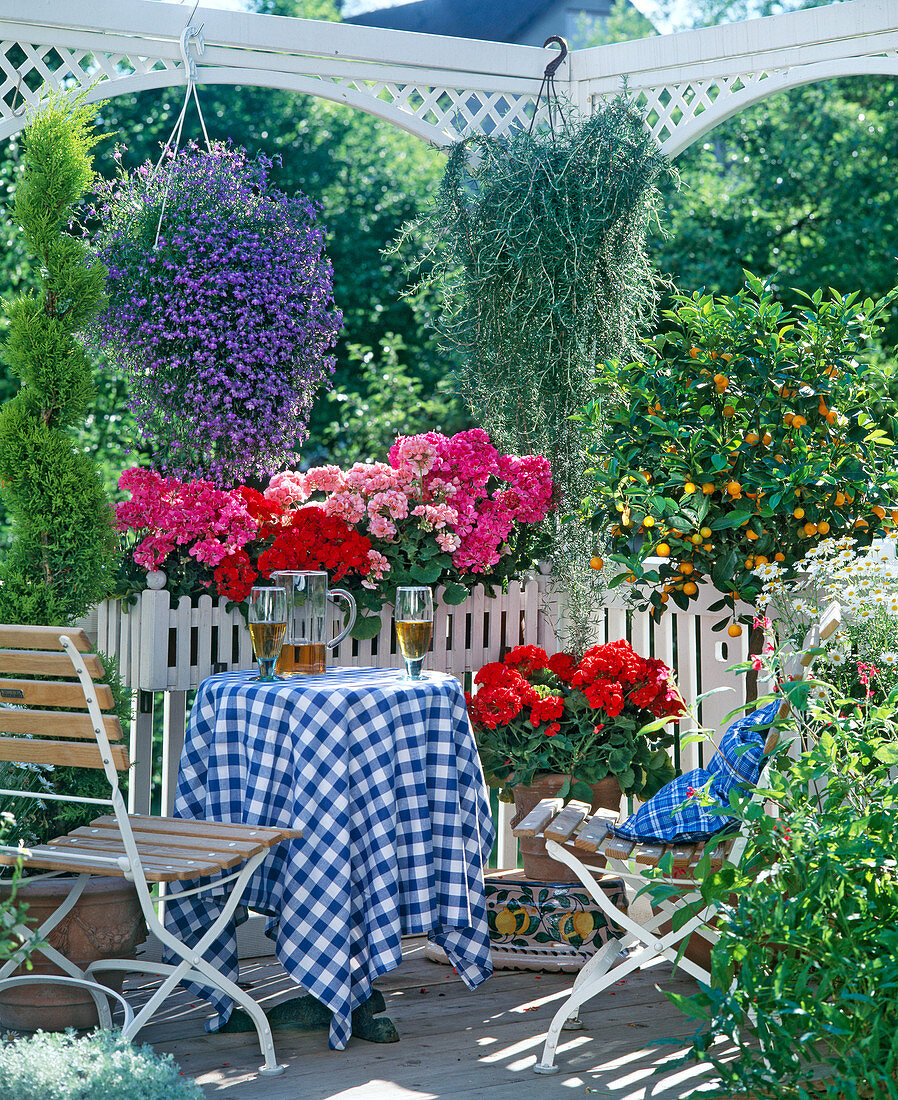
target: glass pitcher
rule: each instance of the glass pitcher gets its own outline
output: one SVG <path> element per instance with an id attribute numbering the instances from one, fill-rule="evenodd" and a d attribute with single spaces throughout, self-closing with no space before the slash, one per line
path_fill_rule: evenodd
<path id="1" fill-rule="evenodd" d="M 353 596 L 343 589 L 329 589 L 327 571 L 278 571 L 271 576 L 275 584 L 286 589 L 288 610 L 286 634 L 277 665 L 277 672 L 283 675 L 300 674 L 319 674 L 325 672 L 327 647 L 335 648 L 352 629 L 356 618 L 356 605 Z M 349 603 L 349 622 L 334 639 L 327 639 L 328 598 L 342 598 Z"/>

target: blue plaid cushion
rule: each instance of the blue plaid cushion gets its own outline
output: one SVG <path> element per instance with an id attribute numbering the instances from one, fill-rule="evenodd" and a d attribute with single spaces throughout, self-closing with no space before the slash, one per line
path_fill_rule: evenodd
<path id="1" fill-rule="evenodd" d="M 738 819 L 722 812 L 729 807 L 731 793 L 734 788 L 755 785 L 759 779 L 767 728 L 775 719 L 779 704 L 775 701 L 739 719 L 728 728 L 707 768 L 694 769 L 667 784 L 623 823 L 612 828 L 613 834 L 629 840 L 665 843 L 696 842 L 725 831 L 733 831 Z M 707 786 L 708 793 L 717 805 L 705 807 L 689 795 L 690 789 L 697 791 Z"/>

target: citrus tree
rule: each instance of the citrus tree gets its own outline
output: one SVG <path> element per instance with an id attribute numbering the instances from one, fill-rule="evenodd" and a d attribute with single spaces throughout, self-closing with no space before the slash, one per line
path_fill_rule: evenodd
<path id="1" fill-rule="evenodd" d="M 773 560 L 788 570 L 819 539 L 849 534 L 863 544 L 898 521 L 892 439 L 895 433 L 894 404 L 879 404 L 877 419 L 869 412 L 875 383 L 861 357 L 866 343 L 878 335 L 896 290 L 877 302 L 819 290 L 790 312 L 776 301 L 770 285 L 746 273 L 746 283 L 735 296 L 677 295 L 663 316 L 664 332 L 645 342 L 643 361 L 603 364 L 594 398 L 581 413 L 581 425 L 591 433 L 591 494 L 585 505 L 587 518 L 607 545 L 609 560 L 620 568 L 610 585 L 631 582 L 641 602 L 659 616 L 670 601 L 685 610 L 707 581 L 722 594 L 711 610 L 729 610 L 732 619 L 737 600 L 752 604 L 762 584 L 755 570 Z M 738 637 L 742 626 L 731 620 L 729 633 Z"/>

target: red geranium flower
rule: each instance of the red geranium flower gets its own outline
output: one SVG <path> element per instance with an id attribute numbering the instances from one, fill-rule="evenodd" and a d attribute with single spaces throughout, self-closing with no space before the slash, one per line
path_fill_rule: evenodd
<path id="1" fill-rule="evenodd" d="M 219 594 L 235 602 L 241 602 L 247 598 L 252 587 L 259 574 L 253 567 L 249 557 L 244 549 L 238 549 L 222 561 L 214 572 L 214 578 Z"/>
<path id="2" fill-rule="evenodd" d="M 527 677 L 535 671 L 545 668 L 549 659 L 545 650 L 537 646 L 527 645 L 515 647 L 504 658 L 504 664 L 517 668 L 522 676 Z"/>
<path id="3" fill-rule="evenodd" d="M 329 571 L 332 581 L 338 581 L 351 571 L 365 577 L 371 569 L 368 553 L 372 542 L 337 517 L 328 516 L 322 508 L 313 505 L 294 510 L 291 515 L 289 524 L 275 539 L 271 548 L 259 555 L 258 566 L 261 574 L 269 578 L 274 571 L 304 569 Z"/>

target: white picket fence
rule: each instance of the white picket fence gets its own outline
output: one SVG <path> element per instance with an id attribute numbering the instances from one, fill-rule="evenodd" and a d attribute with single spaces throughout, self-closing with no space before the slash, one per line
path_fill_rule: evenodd
<path id="1" fill-rule="evenodd" d="M 169 592 L 146 590 L 131 607 L 115 600 L 103 601 L 83 624 L 101 651 L 118 658 L 123 680 L 135 693 L 130 749 L 133 762 L 130 784 L 131 809 L 136 812 L 149 812 L 153 801 L 153 729 L 155 709 L 162 706 L 161 813 L 171 813 L 191 692 L 212 673 L 253 668 L 252 644 L 241 614 L 204 595 L 195 608 L 186 596 L 173 604 Z M 641 655 L 658 657 L 673 668 L 682 694 L 692 708 L 698 695 L 718 686 L 730 689 L 707 698 L 700 707 L 700 722 L 710 729 L 720 729 L 725 715 L 743 700 L 743 679 L 730 673 L 729 666 L 746 657 L 747 631 L 737 640 L 711 629 L 722 617 L 707 610 L 718 595 L 710 590 L 686 612 L 669 610 L 658 624 L 646 614 L 629 611 L 621 597 L 612 592 L 596 626 L 595 642 L 627 638 Z M 462 605 L 446 606 L 437 595 L 433 646 L 426 667 L 453 674 L 464 683 L 487 661 L 499 659 L 511 646 L 534 643 L 554 653 L 563 605 L 548 576 L 536 575 L 522 583 L 512 582 L 505 593 L 490 598 L 479 585 Z M 392 617 L 385 608 L 380 633 L 368 641 L 344 640 L 329 659 L 331 666 L 399 666 Z M 508 826 L 512 808 L 500 803 L 497 858 L 499 867 L 515 866 L 517 846 Z M 708 747 L 695 743 L 676 749 L 676 760 L 684 770 L 699 765 Z M 693 721 L 683 721 L 680 736 L 695 727 Z M 336 635 L 339 611 L 335 607 L 332 628 Z"/>

